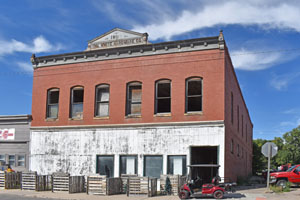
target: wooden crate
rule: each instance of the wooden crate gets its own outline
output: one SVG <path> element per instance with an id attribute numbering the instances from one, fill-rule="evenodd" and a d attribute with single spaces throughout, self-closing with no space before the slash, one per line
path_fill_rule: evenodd
<path id="1" fill-rule="evenodd" d="M 106 192 L 107 195 L 121 194 L 123 190 L 122 183 L 122 179 L 120 178 L 107 178 L 106 183 L 107 183 Z"/>
<path id="2" fill-rule="evenodd" d="M 137 177 L 137 174 L 121 174 L 122 184 L 122 193 L 125 193 L 123 194 L 127 193 L 127 186 L 128 178 L 133 177 Z"/>
<path id="3" fill-rule="evenodd" d="M 22 180 L 21 189 L 24 190 L 34 190 L 35 192 L 36 188 L 36 182 L 37 172 L 22 172 Z"/>
<path id="4" fill-rule="evenodd" d="M 4 171 L 0 171 L 0 189 L 5 189 L 5 172 Z"/>
<path id="5" fill-rule="evenodd" d="M 19 172 L 9 172 L 9 173 L 4 171 L 0 171 L 0 189 L 20 189 L 21 185 L 21 173 Z"/>
<path id="6" fill-rule="evenodd" d="M 96 175 L 92 176 L 88 176 L 87 179 L 87 194 L 100 195 L 106 195 L 106 184 L 107 186 L 106 180 L 106 176 Z"/>
<path id="7" fill-rule="evenodd" d="M 128 186 L 127 192 L 127 196 L 136 195 L 146 195 L 149 197 L 156 195 L 157 191 L 157 180 L 156 178 L 142 177 L 130 177 L 127 184 Z"/>
<path id="8" fill-rule="evenodd" d="M 51 191 L 52 189 L 52 176 L 48 175 L 37 175 L 36 180 L 36 191 Z"/>
<path id="9" fill-rule="evenodd" d="M 166 193 L 165 188 L 166 181 L 167 177 L 169 178 L 171 186 L 171 194 L 174 195 L 178 195 L 180 188 L 184 183 L 186 177 L 185 176 L 177 175 L 161 175 L 160 178 L 160 190 L 162 193 Z"/>
<path id="10" fill-rule="evenodd" d="M 77 193 L 84 192 L 85 190 L 85 180 L 84 176 L 70 176 L 69 174 L 59 173 L 54 173 L 52 176 L 52 192 L 62 192 Z"/>

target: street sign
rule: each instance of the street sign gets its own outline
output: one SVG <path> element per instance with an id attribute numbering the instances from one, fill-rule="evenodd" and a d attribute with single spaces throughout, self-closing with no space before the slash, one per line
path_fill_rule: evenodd
<path id="1" fill-rule="evenodd" d="M 269 157 L 270 154 L 272 158 L 273 157 L 277 154 L 278 147 L 272 142 L 268 142 L 266 143 L 262 146 L 261 153 L 262 151 L 262 153 L 265 157 Z M 272 152 L 269 152 L 270 151 Z"/>
<path id="2" fill-rule="evenodd" d="M 267 188 L 269 188 L 270 180 L 269 181 L 270 177 L 270 161 L 271 157 L 274 157 L 277 153 L 278 148 L 275 144 L 271 142 L 268 142 L 263 145 L 261 150 L 262 154 L 268 158 L 268 166 L 267 183 Z"/>

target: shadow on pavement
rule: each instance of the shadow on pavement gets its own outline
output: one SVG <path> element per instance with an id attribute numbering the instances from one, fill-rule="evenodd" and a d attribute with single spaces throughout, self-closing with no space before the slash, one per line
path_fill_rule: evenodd
<path id="1" fill-rule="evenodd" d="M 238 199 L 247 197 L 243 194 L 239 193 L 232 193 L 230 194 L 226 194 L 224 195 L 224 199 L 234 199 L 232 198 L 237 199 L 238 197 Z"/>

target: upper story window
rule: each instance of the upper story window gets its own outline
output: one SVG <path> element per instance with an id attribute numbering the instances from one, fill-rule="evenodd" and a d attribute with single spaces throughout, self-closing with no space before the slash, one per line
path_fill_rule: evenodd
<path id="1" fill-rule="evenodd" d="M 160 80 L 156 82 L 155 86 L 155 114 L 158 113 L 170 113 L 171 111 L 171 81 L 169 80 Z"/>
<path id="2" fill-rule="evenodd" d="M 76 86 L 78 87 L 73 87 L 71 90 L 71 98 L 70 113 L 70 117 L 73 118 L 82 119 L 83 117 L 83 106 L 84 92 L 84 88 L 80 86 Z"/>
<path id="3" fill-rule="evenodd" d="M 230 145 L 230 149 L 231 153 L 234 153 L 234 142 L 232 138 Z"/>
<path id="4" fill-rule="evenodd" d="M 138 82 L 127 83 L 127 91 L 126 110 L 126 115 L 141 115 L 142 94 L 142 83 Z"/>
<path id="5" fill-rule="evenodd" d="M 58 118 L 58 114 L 59 100 L 59 89 L 55 88 L 56 89 L 49 89 L 47 93 L 47 112 L 46 117 L 49 118 Z"/>
<path id="6" fill-rule="evenodd" d="M 190 78 L 186 80 L 186 104 L 185 111 L 188 112 L 202 111 L 202 79 L 200 78 Z"/>
<path id="7" fill-rule="evenodd" d="M 237 106 L 237 130 L 239 131 L 240 124 L 239 123 L 239 114 L 240 116 L 239 111 L 239 106 Z"/>
<path id="8" fill-rule="evenodd" d="M 234 117 L 234 111 L 233 110 L 234 106 L 233 102 L 234 104 L 233 100 L 234 101 L 233 97 L 233 93 L 231 91 L 231 122 L 233 125 Z"/>
<path id="9" fill-rule="evenodd" d="M 110 89 L 108 84 L 101 84 L 96 87 L 96 99 L 95 104 L 96 102 L 95 109 L 95 116 L 98 117 L 105 117 L 109 116 L 109 103 L 110 93 L 109 89 Z"/>

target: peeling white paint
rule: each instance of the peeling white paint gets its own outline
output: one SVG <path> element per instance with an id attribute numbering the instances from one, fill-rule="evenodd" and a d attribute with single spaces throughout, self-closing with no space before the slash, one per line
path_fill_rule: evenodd
<path id="1" fill-rule="evenodd" d="M 30 164 L 30 170 L 39 172 L 37 174 L 49 174 L 60 171 L 69 173 L 72 175 L 83 175 L 94 174 L 96 171 L 96 155 L 114 155 L 115 164 L 114 175 L 119 177 L 119 155 L 138 155 L 138 174 L 143 176 L 143 161 L 144 155 L 163 155 L 163 173 L 166 174 L 167 170 L 167 155 L 186 155 L 188 164 L 190 160 L 190 146 L 219 146 L 219 163 L 221 166 L 219 170 L 220 177 L 224 177 L 224 152 L 225 148 L 224 141 L 224 125 L 196 125 L 178 126 L 174 125 L 172 126 L 140 127 L 123 128 L 125 127 L 111 128 L 89 128 L 51 129 L 51 128 L 36 130 L 38 129 L 31 130 L 31 138 L 30 149 L 31 153 Z"/>

